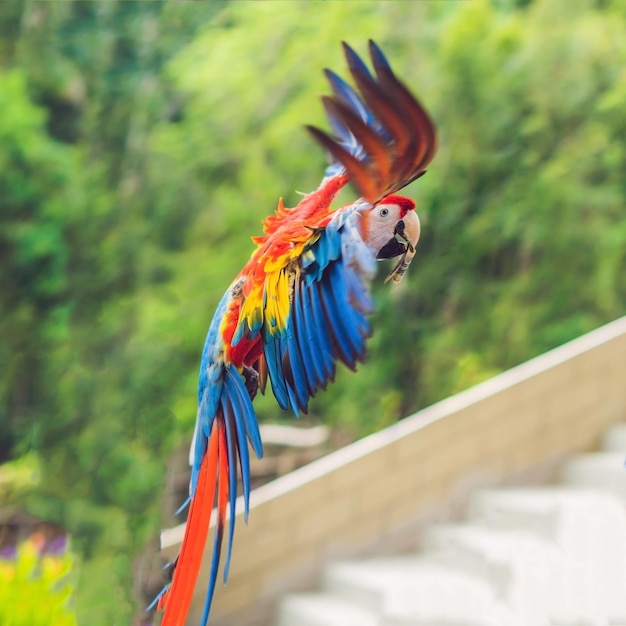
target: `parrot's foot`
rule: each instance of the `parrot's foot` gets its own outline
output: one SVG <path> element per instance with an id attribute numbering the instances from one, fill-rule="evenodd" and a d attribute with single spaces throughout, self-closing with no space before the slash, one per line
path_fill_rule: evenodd
<path id="1" fill-rule="evenodd" d="M 253 368 L 248 366 L 244 366 L 243 371 L 243 375 L 245 379 L 245 385 L 248 392 L 251 400 L 255 400 L 254 399 L 259 389 L 260 384 L 259 381 L 259 375 L 257 371 Z"/>

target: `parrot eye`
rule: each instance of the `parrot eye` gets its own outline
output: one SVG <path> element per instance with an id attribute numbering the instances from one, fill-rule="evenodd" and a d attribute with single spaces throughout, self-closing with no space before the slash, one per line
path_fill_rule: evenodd
<path id="1" fill-rule="evenodd" d="M 379 211 L 379 215 L 382 217 L 386 217 L 389 213 L 389 209 L 387 208 L 381 208 Z"/>

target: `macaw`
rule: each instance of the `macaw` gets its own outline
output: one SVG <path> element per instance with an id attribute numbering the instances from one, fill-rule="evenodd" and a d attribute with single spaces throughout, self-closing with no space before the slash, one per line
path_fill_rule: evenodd
<path id="1" fill-rule="evenodd" d="M 208 589 L 201 624 L 206 626 L 217 579 L 228 509 L 230 513 L 223 579 L 227 580 L 234 532 L 238 474 L 242 483 L 245 521 L 248 517 L 250 490 L 250 446 L 258 458 L 262 456 L 262 443 L 252 402 L 258 390 L 264 392 L 268 378 L 279 406 L 296 414 L 306 413 L 310 398 L 334 379 L 338 360 L 354 371 L 358 362 L 364 360 L 373 304 L 369 290 L 377 260 L 398 258 L 386 280 L 400 282 L 413 258 L 421 230 L 413 200 L 394 193 L 422 175 L 436 152 L 436 132 L 432 120 L 408 89 L 397 79 L 378 45 L 368 42 L 374 75 L 347 43 L 342 46 L 358 92 L 331 70 L 324 70 L 333 93 L 322 98 L 333 136 L 315 127 L 306 126 L 314 139 L 330 154 L 331 162 L 319 187 L 293 208 L 287 208 L 280 199 L 276 213 L 264 219 L 264 235 L 252 238 L 257 248 L 219 302 L 204 344 L 199 374 L 197 419 L 190 454 L 191 474 L 188 518 L 180 553 L 172 568 L 171 582 L 158 599 L 158 608 L 165 611 L 161 626 L 184 626 L 208 535 L 213 508 L 216 502 L 216 526 Z M 333 210 L 330 205 L 340 190 L 350 182 L 361 195 L 355 202 Z"/>

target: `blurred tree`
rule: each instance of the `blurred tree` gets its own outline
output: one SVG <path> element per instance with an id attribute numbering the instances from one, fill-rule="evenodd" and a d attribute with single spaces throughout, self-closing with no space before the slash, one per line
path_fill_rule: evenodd
<path id="1" fill-rule="evenodd" d="M 190 365 L 197 360 L 198 347 L 216 301 L 251 251 L 246 238 L 283 192 L 288 205 L 297 202 L 297 192 L 313 189 L 323 168 L 322 155 L 311 151 L 307 135 L 295 130 L 302 121 L 320 123 L 323 109 L 311 94 L 326 90 L 319 66 L 343 67 L 338 43 L 350 24 L 350 41 L 359 47 L 358 33 L 379 40 L 408 84 L 416 87 L 441 128 L 441 149 L 430 173 L 414 187 L 425 224 L 416 267 L 402 289 L 377 288 L 378 309 L 370 357 L 358 376 L 339 374 L 338 382 L 312 405 L 312 414 L 363 434 L 578 335 L 624 312 L 624 119 L 618 103 L 623 102 L 624 21 L 612 18 L 618 3 L 579 2 L 566 9 L 554 0 L 523 3 L 477 1 L 470 3 L 347 3 L 282 5 L 280 13 L 271 4 L 231 5 L 170 64 L 170 76 L 184 95 L 178 115 L 158 125 L 152 134 L 152 166 L 162 179 L 161 213 L 172 214 L 182 192 L 185 205 L 199 215 L 183 252 L 172 259 L 174 295 L 170 287 L 154 294 L 161 316 L 153 322 L 174 327 L 182 311 L 186 318 L 183 342 Z M 195 413 L 193 394 L 189 392 L 176 403 L 175 413 L 190 429 Z M 262 418 L 278 417 L 273 401 L 259 403 Z M 187 389 L 192 390 L 196 369 L 190 366 Z"/>
<path id="2" fill-rule="evenodd" d="M 425 272 L 415 272 L 415 284 L 424 302 L 439 302 L 437 317 L 444 328 L 426 339 L 421 397 L 427 402 L 459 389 L 463 376 L 459 354 L 479 354 L 484 373 L 505 368 L 553 347 L 625 312 L 626 293 L 623 269 L 626 265 L 624 194 L 624 117 L 615 106 L 624 94 L 625 23 L 593 9 L 594 2 L 569 7 L 566 25 L 563 21 L 563 6 L 553 0 L 534 1 L 525 11 L 500 12 L 487 2 L 474 2 L 456 14 L 442 34 L 436 56 L 442 78 L 437 116 L 442 130 L 443 153 L 436 174 L 444 181 L 429 212 L 424 242 Z"/>
<path id="3" fill-rule="evenodd" d="M 77 604 L 79 620 L 91 624 L 129 623 L 132 607 L 132 560 L 157 530 L 165 460 L 174 424 L 168 401 L 172 389 L 162 369 L 177 363 L 166 348 L 152 341 L 147 353 L 131 341 L 135 333 L 142 286 L 154 280 L 156 254 L 150 254 L 150 237 L 155 221 L 144 195 L 145 135 L 153 120 L 168 115 L 170 97 L 159 68 L 196 30 L 200 16 L 205 22 L 220 9 L 216 4 L 190 11 L 184 6 L 173 10 L 164 2 L 6 2 L 0 13 L 0 31 L 10 35 L 3 40 L 0 79 L 0 160 L 0 255 L 2 259 L 0 313 L 0 358 L 4 373 L 0 387 L 0 462 L 29 451 L 38 453 L 42 479 L 36 490 L 29 489 L 20 499 L 31 512 L 69 528 L 83 558 Z"/>

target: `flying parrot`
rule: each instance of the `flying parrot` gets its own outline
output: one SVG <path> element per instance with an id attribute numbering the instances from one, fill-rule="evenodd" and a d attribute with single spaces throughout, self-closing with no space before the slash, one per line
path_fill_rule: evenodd
<path id="1" fill-rule="evenodd" d="M 184 626 L 199 571 L 215 503 L 216 525 L 209 582 L 201 625 L 206 626 L 217 579 L 228 509 L 230 513 L 223 579 L 227 580 L 233 540 L 238 474 L 241 478 L 246 522 L 248 517 L 250 486 L 250 448 L 261 458 L 262 443 L 252 402 L 258 390 L 264 393 L 268 378 L 280 408 L 306 414 L 310 398 L 334 379 L 338 360 L 353 370 L 365 356 L 366 341 L 372 332 L 367 317 L 374 311 L 369 289 L 378 259 L 398 259 L 386 280 L 400 282 L 414 256 L 421 229 L 413 199 L 394 194 L 422 175 L 435 154 L 437 142 L 433 121 L 408 89 L 397 79 L 379 47 L 372 41 L 368 43 L 374 74 L 347 44 L 342 44 L 356 90 L 331 70 L 324 70 L 333 93 L 322 100 L 333 135 L 308 125 L 308 131 L 330 156 L 331 162 L 319 187 L 293 208 L 287 208 L 280 199 L 276 213 L 264 219 L 264 235 L 252 238 L 256 246 L 251 258 L 228 288 L 217 307 L 204 344 L 199 374 L 197 419 L 190 453 L 191 474 L 188 518 L 180 554 L 171 568 L 171 581 L 158 600 L 158 608 L 164 611 L 162 626 Z M 355 202 L 334 210 L 330 207 L 337 193 L 350 182 L 361 195 Z"/>

